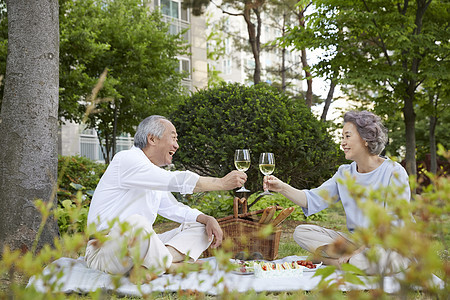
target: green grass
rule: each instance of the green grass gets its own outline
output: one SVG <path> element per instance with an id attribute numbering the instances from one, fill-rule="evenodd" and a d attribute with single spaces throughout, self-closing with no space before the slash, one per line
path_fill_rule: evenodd
<path id="1" fill-rule="evenodd" d="M 308 256 L 310 253 L 300 247 L 294 240 L 292 235 L 296 226 L 297 226 L 305 222 L 295 221 L 287 221 L 282 224 L 282 228 L 284 233 L 281 238 L 278 253 L 278 258 L 282 258 L 288 256 L 294 255 L 303 256 Z M 322 220 L 315 220 L 307 221 L 307 223 L 314 224 L 319 226 L 328 228 L 343 232 L 347 232 L 345 214 L 341 204 L 337 204 L 339 205 L 334 205 L 326 210 L 325 218 Z"/>

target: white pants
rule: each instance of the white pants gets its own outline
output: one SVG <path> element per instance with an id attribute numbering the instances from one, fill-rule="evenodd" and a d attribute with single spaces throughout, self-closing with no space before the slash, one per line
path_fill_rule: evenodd
<path id="1" fill-rule="evenodd" d="M 88 267 L 113 274 L 125 274 L 132 268 L 134 264 L 139 264 L 145 267 L 154 273 L 159 275 L 163 273 L 172 263 L 173 258 L 166 246 L 171 246 L 183 254 L 188 256 L 195 261 L 210 244 L 208 240 L 204 224 L 195 222 L 191 223 L 183 223 L 177 228 L 161 234 L 156 234 L 151 225 L 144 216 L 137 215 L 132 215 L 123 221 L 130 225 L 129 230 L 123 231 L 122 226 L 115 224 L 107 236 L 107 241 L 101 244 L 98 240 L 91 240 L 87 243 L 85 258 Z"/>
<path id="2" fill-rule="evenodd" d="M 410 260 L 402 256 L 396 252 L 377 247 L 376 250 L 378 262 L 374 263 L 369 261 L 366 255 L 367 250 L 361 252 L 351 257 L 349 263 L 366 272 L 367 275 L 396 273 L 407 268 L 409 264 Z M 349 236 L 343 233 L 315 225 L 306 225 L 299 225 L 294 232 L 294 240 L 304 249 L 312 253 L 318 248 L 325 245 L 332 244 L 339 238 L 343 238 L 348 244 L 347 246 L 353 249 L 359 248 L 358 247 Z"/>

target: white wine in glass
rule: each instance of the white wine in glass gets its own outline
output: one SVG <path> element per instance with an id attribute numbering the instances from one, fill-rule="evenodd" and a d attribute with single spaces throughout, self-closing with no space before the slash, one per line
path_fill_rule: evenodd
<path id="1" fill-rule="evenodd" d="M 274 172 L 275 166 L 275 161 L 274 154 L 272 153 L 261 153 L 259 161 L 259 168 L 262 174 L 266 176 L 270 175 Z M 263 190 L 265 191 L 259 195 L 273 195 L 267 190 Z"/>
<path id="2" fill-rule="evenodd" d="M 251 161 L 250 160 L 250 153 L 248 149 L 238 149 L 235 151 L 234 162 L 235 166 L 238 171 L 246 172 L 249 169 Z M 250 192 L 250 190 L 246 189 L 244 185 L 238 190 L 235 192 Z"/>

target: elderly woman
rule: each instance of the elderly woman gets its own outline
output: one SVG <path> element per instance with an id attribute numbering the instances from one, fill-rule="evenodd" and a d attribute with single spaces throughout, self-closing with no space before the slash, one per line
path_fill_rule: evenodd
<path id="1" fill-rule="evenodd" d="M 340 179 L 344 180 L 349 175 L 356 180 L 357 184 L 373 189 L 389 186 L 393 184 L 404 187 L 404 192 L 401 196 L 409 201 L 410 197 L 410 192 L 407 173 L 401 165 L 380 155 L 387 141 L 387 131 L 380 121 L 379 117 L 370 112 L 365 111 L 357 112 L 346 112 L 344 117 L 343 136 L 341 145 L 345 154 L 345 158 L 354 162 L 340 166 L 334 176 L 317 188 L 309 190 L 299 190 L 285 183 L 273 176 L 265 176 L 264 181 L 264 188 L 281 193 L 297 205 L 301 206 L 306 216 L 314 214 L 328 207 L 329 203 L 321 197 L 325 191 L 332 198 L 342 202 L 346 214 L 347 228 L 351 234 L 357 227 L 364 228 L 368 226 L 368 221 L 347 189 Z M 351 235 L 314 225 L 305 224 L 297 227 L 294 233 L 294 240 L 304 249 L 317 255 L 324 263 L 338 266 L 343 263 L 349 263 L 356 266 L 368 274 L 397 272 L 407 267 L 408 261 L 395 252 L 378 249 L 379 264 L 375 265 L 369 262 L 364 253 L 368 250 L 364 247 L 358 247 L 352 240 Z M 333 245 L 338 244 L 348 251 L 341 254 L 331 251 Z M 379 199 L 384 201 L 389 199 Z"/>

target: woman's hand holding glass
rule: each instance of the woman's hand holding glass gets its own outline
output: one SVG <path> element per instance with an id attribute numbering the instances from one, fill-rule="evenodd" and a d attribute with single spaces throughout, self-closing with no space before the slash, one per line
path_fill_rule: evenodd
<path id="1" fill-rule="evenodd" d="M 268 190 L 276 192 L 280 192 L 282 191 L 284 182 L 280 180 L 276 177 L 272 175 L 267 175 L 269 176 L 265 176 L 263 182 L 263 188 L 264 190 Z"/>
<path id="2" fill-rule="evenodd" d="M 274 154 L 272 153 L 261 153 L 259 163 L 259 168 L 262 174 L 266 176 L 272 174 L 275 168 L 275 161 Z M 269 189 L 264 189 L 264 192 L 259 195 L 273 195 L 267 190 Z"/>

